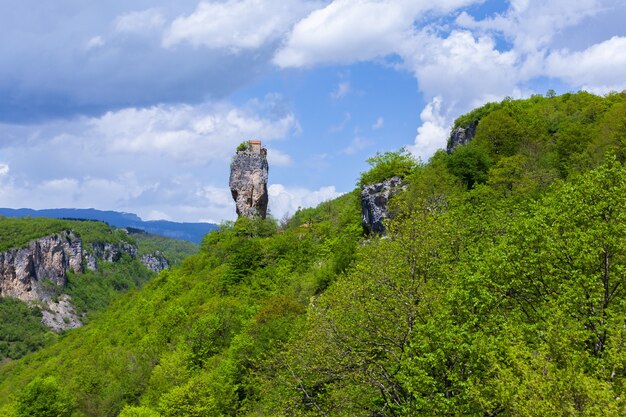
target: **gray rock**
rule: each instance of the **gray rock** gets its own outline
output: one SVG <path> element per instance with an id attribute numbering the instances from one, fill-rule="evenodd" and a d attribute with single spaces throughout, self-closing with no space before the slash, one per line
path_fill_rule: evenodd
<path id="1" fill-rule="evenodd" d="M 251 218 L 258 217 L 265 218 L 267 213 L 268 197 L 267 185 L 269 168 L 267 160 L 267 152 L 265 148 L 261 148 L 259 141 L 251 141 L 247 149 L 237 151 L 231 164 L 230 177 L 229 183 L 232 195 L 236 205 L 236 211 L 239 216 L 245 216 Z"/>
<path id="2" fill-rule="evenodd" d="M 449 155 L 456 147 L 469 143 L 474 137 L 476 132 L 477 123 L 472 123 L 464 128 L 460 127 L 453 130 L 448 141 L 447 148 L 446 150 Z"/>
<path id="3" fill-rule="evenodd" d="M 72 306 L 70 297 L 65 294 L 58 296 L 66 285 L 68 272 L 83 273 L 83 259 L 87 270 L 96 270 L 98 259 L 114 262 L 119 260 L 125 252 L 133 257 L 137 257 L 137 247 L 128 243 L 123 243 L 119 245 L 106 243 L 95 243 L 91 244 L 92 254 L 84 250 L 82 240 L 70 230 L 31 241 L 26 248 L 16 248 L 0 254 L 0 296 L 17 298 L 28 303 L 42 306 L 42 322 L 53 330 L 58 331 L 78 327 L 82 325 Z"/>
<path id="4" fill-rule="evenodd" d="M 128 243 L 122 243 L 122 245 L 99 242 L 91 243 L 92 253 L 92 257 L 110 262 L 117 262 L 122 256 L 125 253 L 134 258 L 137 257 L 138 250 L 136 246 Z M 94 263 L 91 259 L 88 259 L 88 262 Z M 97 261 L 95 264 L 97 269 Z"/>
<path id="5" fill-rule="evenodd" d="M 67 272 L 72 271 L 78 273 L 82 273 L 82 257 L 83 251 L 82 242 L 72 231 L 65 231 L 59 234 L 38 239 L 30 242 L 28 247 L 8 251 L 0 254 L 0 296 L 17 298 L 23 301 L 44 300 L 49 299 L 51 290 L 50 286 L 64 287 L 67 282 Z"/>
<path id="6" fill-rule="evenodd" d="M 390 198 L 398 192 L 403 189 L 401 177 L 393 177 L 383 182 L 362 186 L 361 191 L 362 225 L 367 234 L 384 234 L 385 230 L 383 220 L 389 218 L 390 214 L 387 205 Z"/>
<path id="7" fill-rule="evenodd" d="M 46 308 L 42 310 L 42 323 L 54 331 L 61 331 L 81 327 L 82 323 L 77 315 L 71 302 L 71 297 L 65 294 L 59 297 L 58 301 L 49 301 Z"/>
<path id="8" fill-rule="evenodd" d="M 170 266 L 169 262 L 163 255 L 160 251 L 155 251 L 154 253 L 143 255 L 141 259 L 142 264 L 151 270 L 158 273 Z"/>

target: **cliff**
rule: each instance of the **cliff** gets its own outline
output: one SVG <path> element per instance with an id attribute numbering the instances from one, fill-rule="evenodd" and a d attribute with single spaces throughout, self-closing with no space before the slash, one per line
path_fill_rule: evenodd
<path id="1" fill-rule="evenodd" d="M 256 217 L 265 218 L 267 213 L 268 197 L 267 185 L 269 168 L 266 155 L 267 153 L 266 149 L 260 147 L 260 142 L 256 141 L 250 141 L 247 146 L 243 149 L 238 150 L 231 164 L 229 184 L 233 198 L 236 204 L 236 211 L 239 217 L 243 216 L 251 218 Z"/>
<path id="2" fill-rule="evenodd" d="M 127 242 L 110 243 L 102 242 L 89 243 L 89 251 L 81 238 L 72 231 L 67 230 L 60 233 L 31 241 L 26 247 L 13 249 L 0 253 L 0 297 L 11 297 L 42 307 L 42 323 L 56 331 L 82 326 L 81 319 L 74 310 L 70 295 L 63 294 L 69 272 L 81 273 L 86 270 L 97 271 L 99 261 L 118 262 L 125 253 L 133 258 L 138 258 L 138 250 L 136 246 Z M 158 251 L 153 254 L 143 255 L 139 260 L 149 269 L 157 273 L 169 266 L 169 261 Z"/>
<path id="3" fill-rule="evenodd" d="M 361 191 L 362 224 L 366 233 L 384 234 L 385 230 L 383 220 L 389 218 L 390 214 L 387 205 L 390 198 L 402 189 L 402 181 L 400 177 L 394 177 L 379 183 L 362 186 Z"/>
<path id="4" fill-rule="evenodd" d="M 456 147 L 469 143 L 474 137 L 476 133 L 476 128 L 478 124 L 477 122 L 469 125 L 465 127 L 458 127 L 453 130 L 448 141 L 446 150 L 449 155 Z"/>
<path id="5" fill-rule="evenodd" d="M 82 264 L 83 250 L 82 241 L 72 231 L 65 231 L 57 235 L 45 237 L 32 241 L 26 248 L 14 249 L 0 254 L 0 296 L 17 298 L 23 301 L 44 300 L 49 299 L 52 288 L 65 286 L 67 281 L 67 272 L 72 271 L 78 273 L 82 272 Z"/>

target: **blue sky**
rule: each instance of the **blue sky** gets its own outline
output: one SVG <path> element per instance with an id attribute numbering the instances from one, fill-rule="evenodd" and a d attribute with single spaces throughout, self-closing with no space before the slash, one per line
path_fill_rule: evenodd
<path id="1" fill-rule="evenodd" d="M 626 90 L 626 3 L 622 0 L 516 0 L 512 1 L 430 0 L 113 0 L 98 3 L 69 0 L 3 0 L 0 9 L 0 206 L 19 208 L 89 207 L 135 212 L 145 219 L 216 222 L 235 219 L 234 205 L 228 189 L 229 162 L 236 146 L 243 140 L 259 138 L 270 151 L 270 209 L 276 218 L 352 190 L 360 172 L 367 169 L 366 159 L 376 153 L 406 147 L 424 161 L 445 145 L 452 121 L 461 114 L 485 102 L 541 94 L 552 88 L 559 93 L 583 89 L 598 94 Z"/>

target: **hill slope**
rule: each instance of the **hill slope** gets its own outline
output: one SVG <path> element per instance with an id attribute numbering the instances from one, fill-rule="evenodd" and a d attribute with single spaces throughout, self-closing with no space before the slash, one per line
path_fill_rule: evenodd
<path id="1" fill-rule="evenodd" d="M 95 221 L 75 221 L 39 218 L 33 219 L 14 219 L 2 218 L 0 222 L 0 298 L 0 309 L 2 317 L 0 324 L 0 359 L 8 358 L 15 359 L 48 343 L 57 337 L 50 329 L 57 331 L 75 327 L 90 319 L 126 290 L 140 286 L 155 274 L 145 268 L 157 269 L 149 261 L 156 261 L 161 268 L 176 263 L 197 250 L 196 245 L 138 231 L 130 234 Z"/>
<path id="2" fill-rule="evenodd" d="M 199 244 L 204 235 L 210 231 L 217 229 L 217 225 L 209 223 L 180 223 L 163 220 L 145 221 L 136 215 L 132 213 L 109 211 L 105 211 L 93 209 L 52 209 L 36 210 L 23 208 L 19 209 L 0 208 L 0 216 L 21 218 L 25 217 L 38 218 L 38 217 L 64 219 L 80 219 L 101 221 L 118 228 L 135 228 L 150 233 L 181 240 L 186 240 L 194 243 Z"/>
<path id="3" fill-rule="evenodd" d="M 626 168 L 623 164 L 626 95 L 603 97 L 581 94 L 496 103 L 466 117 L 478 122 L 474 140 L 448 154 L 440 152 L 426 164 L 416 164 L 406 173 L 406 153 L 389 153 L 372 160 L 374 167 L 363 179 L 402 175 L 407 188 L 390 202 L 394 219 L 387 224 L 388 237 L 361 236 L 358 190 L 313 209 L 301 210 L 279 231 L 272 222 L 242 220 L 206 236 L 199 252 L 148 283 L 141 291 L 131 291 L 86 327 L 72 331 L 56 344 L 0 368 L 0 409 L 4 415 L 25 416 L 47 399 L 47 408 L 63 416 L 205 416 L 209 415 L 346 416 L 473 415 L 539 416 L 558 415 L 624 415 L 626 293 L 622 279 L 626 264 Z"/>

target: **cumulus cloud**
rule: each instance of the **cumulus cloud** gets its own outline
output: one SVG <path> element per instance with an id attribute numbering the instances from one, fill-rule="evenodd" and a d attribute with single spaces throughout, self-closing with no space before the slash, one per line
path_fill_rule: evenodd
<path id="1" fill-rule="evenodd" d="M 201 2 L 192 14 L 180 17 L 173 21 L 163 38 L 163 45 L 168 48 L 183 42 L 187 42 L 196 47 L 201 46 L 212 48 L 225 48 L 234 50 L 258 48 L 267 43 L 278 39 L 300 18 L 308 13 L 312 8 L 320 3 L 295 0 L 229 0 L 223 3 L 213 2 Z"/>
<path id="2" fill-rule="evenodd" d="M 417 134 L 414 144 L 408 147 L 409 151 L 424 161 L 428 160 L 437 150 L 445 147 L 449 131 L 450 122 L 445 116 L 441 114 L 441 97 L 435 97 L 422 111 L 420 117 L 422 124 L 417 130 Z"/>
<path id="3" fill-rule="evenodd" d="M 586 90 L 600 94 L 613 90 L 620 91 L 626 88 L 626 37 L 615 36 L 608 40 L 592 46 L 582 51 L 557 50 L 552 52 L 546 59 L 546 74 L 553 77 L 557 77 L 565 80 L 573 85 L 580 86 Z"/>
<path id="4" fill-rule="evenodd" d="M 274 63 L 280 67 L 308 67 L 319 64 L 346 64 L 351 62 L 368 60 L 395 52 L 398 44 L 403 43 L 413 30 L 413 23 L 420 16 L 428 12 L 444 13 L 462 6 L 477 2 L 476 0 L 448 0 L 435 2 L 423 0 L 336 0 L 325 7 L 314 11 L 296 24 L 283 46 L 274 57 Z"/>
<path id="5" fill-rule="evenodd" d="M 274 217 L 280 219 L 286 214 L 294 214 L 300 208 L 314 207 L 320 203 L 338 197 L 343 194 L 337 191 L 334 186 L 330 186 L 322 187 L 317 190 L 312 190 L 300 187 L 287 187 L 281 184 L 272 184 L 268 187 L 269 201 L 269 207 L 270 211 Z"/>
<path id="6" fill-rule="evenodd" d="M 277 119 L 265 118 L 251 112 L 225 104 L 196 106 L 183 105 L 173 106 L 158 106 L 142 109 L 132 108 L 108 113 L 98 118 L 91 119 L 88 123 L 92 128 L 91 133 L 105 143 L 105 149 L 112 153 L 158 154 L 187 164 L 205 164 L 210 161 L 226 158 L 241 141 L 252 138 L 260 138 L 267 141 L 284 138 L 296 130 L 298 125 L 295 116 L 289 113 Z M 287 162 L 286 156 L 277 157 L 280 162 Z"/>
<path id="7" fill-rule="evenodd" d="M 384 118 L 382 117 L 378 117 L 376 121 L 372 126 L 372 130 L 377 130 L 382 128 L 383 126 L 384 128 Z"/>
<path id="8" fill-rule="evenodd" d="M 0 176 L 3 185 L 0 191 L 0 206 L 43 208 L 59 207 L 96 208 L 134 212 L 145 218 L 169 218 L 181 221 L 210 220 L 214 222 L 234 218 L 234 204 L 227 185 L 230 160 L 236 146 L 243 140 L 257 136 L 267 144 L 288 138 L 298 126 L 294 115 L 287 112 L 261 114 L 246 106 L 237 107 L 227 103 L 208 103 L 196 106 L 184 105 L 126 109 L 91 118 L 85 117 L 63 123 L 51 122 L 30 126 L 0 125 L 0 131 L 6 132 L 8 137 L 23 135 L 31 140 L 0 142 L 0 149 L 5 163 L 0 165 Z M 269 155 L 271 164 L 278 166 L 290 164 L 292 158 L 278 149 L 272 149 Z M 252 108 L 264 107 L 258 100 Z"/>
<path id="9" fill-rule="evenodd" d="M 505 12 L 478 21 L 465 12 L 460 13 L 456 21 L 462 27 L 502 33 L 508 39 L 513 43 L 515 49 L 521 53 L 531 53 L 548 46 L 555 36 L 566 28 L 577 25 L 582 21 L 600 12 L 604 8 L 600 0 L 578 0 L 574 2 L 567 0 L 553 0 L 548 2 L 540 0 L 511 0 L 509 9 Z"/>

